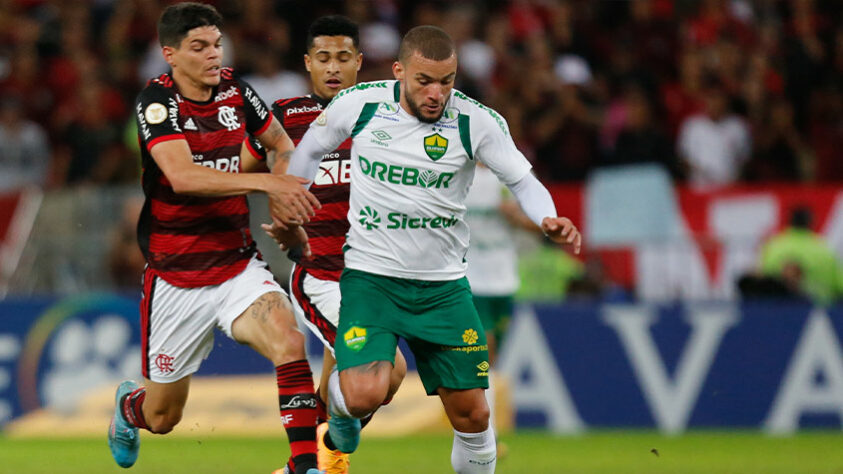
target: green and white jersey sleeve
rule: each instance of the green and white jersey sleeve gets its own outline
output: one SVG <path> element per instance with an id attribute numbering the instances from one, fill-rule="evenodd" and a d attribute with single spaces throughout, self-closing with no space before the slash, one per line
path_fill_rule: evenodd
<path id="1" fill-rule="evenodd" d="M 341 92 L 327 108 L 321 122 L 315 121 L 307 134 L 318 133 L 318 142 L 327 149 L 340 143 L 344 137 L 352 136 L 351 188 L 348 215 L 351 226 L 347 238 L 345 265 L 350 268 L 393 277 L 432 281 L 454 280 L 465 276 L 469 233 L 465 219 L 465 199 L 474 176 L 475 159 L 481 157 L 504 183 L 515 182 L 529 172 L 530 165 L 513 145 L 505 150 L 515 150 L 507 157 L 502 144 L 511 143 L 504 121 L 499 125 L 493 112 L 456 91 L 451 96 L 441 119 L 435 123 L 423 123 L 400 107 L 400 85 L 396 80 L 361 84 Z"/>

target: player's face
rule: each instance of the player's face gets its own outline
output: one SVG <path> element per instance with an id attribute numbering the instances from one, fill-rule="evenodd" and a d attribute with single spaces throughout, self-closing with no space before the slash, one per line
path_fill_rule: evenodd
<path id="1" fill-rule="evenodd" d="M 223 55 L 221 40 L 222 36 L 220 30 L 215 26 L 203 26 L 191 29 L 177 48 L 164 46 L 164 56 L 173 70 L 174 75 L 180 76 L 188 80 L 196 87 L 216 87 L 220 81 L 220 71 Z"/>
<path id="2" fill-rule="evenodd" d="M 456 54 L 445 60 L 437 61 L 426 58 L 416 52 L 403 62 L 396 62 L 393 66 L 394 77 L 402 83 L 401 103 L 408 111 L 422 122 L 431 123 L 437 122 L 442 115 L 454 84 L 457 67 L 457 61 Z"/>
<path id="3" fill-rule="evenodd" d="M 313 90 L 319 96 L 325 99 L 332 99 L 343 89 L 353 86 L 357 80 L 357 74 L 362 64 L 362 55 L 354 46 L 352 38 L 345 36 L 318 36 L 313 39 L 313 45 L 304 57 L 305 65 L 310 74 Z"/>

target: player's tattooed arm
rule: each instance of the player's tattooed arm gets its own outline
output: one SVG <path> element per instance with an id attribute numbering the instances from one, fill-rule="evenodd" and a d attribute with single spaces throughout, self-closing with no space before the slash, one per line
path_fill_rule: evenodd
<path id="1" fill-rule="evenodd" d="M 265 132 L 257 137 L 260 142 L 267 150 L 267 166 L 273 173 L 280 174 L 285 174 L 294 146 L 292 141 L 279 121 L 274 116 L 269 127 Z"/>

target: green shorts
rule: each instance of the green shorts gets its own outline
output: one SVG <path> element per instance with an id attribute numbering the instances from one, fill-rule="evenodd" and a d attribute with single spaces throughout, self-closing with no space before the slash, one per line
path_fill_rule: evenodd
<path id="1" fill-rule="evenodd" d="M 384 359 L 393 363 L 399 336 L 407 341 L 414 355 L 420 377 L 428 394 L 433 396 L 439 387 L 455 389 L 488 388 L 488 348 L 482 325 L 472 300 L 467 278 L 449 281 L 425 281 L 387 277 L 357 270 L 344 269 L 340 281 L 341 295 L 340 320 L 334 347 L 338 371 Z"/>
<path id="2" fill-rule="evenodd" d="M 473 300 L 476 308 L 479 315 L 485 331 L 493 333 L 497 342 L 498 347 L 500 347 L 512 316 L 514 303 L 514 299 L 512 295 L 502 296 L 482 296 L 474 295 Z"/>

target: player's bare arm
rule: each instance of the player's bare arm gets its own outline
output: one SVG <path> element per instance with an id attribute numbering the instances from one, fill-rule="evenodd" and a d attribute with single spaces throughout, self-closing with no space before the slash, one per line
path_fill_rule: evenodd
<path id="1" fill-rule="evenodd" d="M 256 137 L 267 150 L 267 167 L 275 174 L 285 174 L 290 158 L 294 149 L 294 144 L 279 121 L 273 115 L 270 125 L 264 133 Z"/>
<path id="2" fill-rule="evenodd" d="M 283 228 L 292 223 L 307 222 L 314 213 L 314 207 L 319 207 L 318 201 L 307 191 L 302 186 L 307 180 L 288 175 L 278 176 L 267 173 L 227 173 L 207 167 L 195 165 L 186 140 L 172 140 L 155 144 L 149 152 L 167 178 L 176 193 L 200 196 L 223 196 L 240 195 L 256 191 L 265 192 L 269 198 L 271 214 L 274 222 Z"/>

